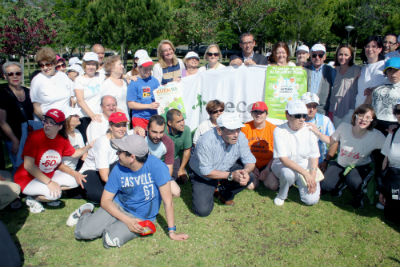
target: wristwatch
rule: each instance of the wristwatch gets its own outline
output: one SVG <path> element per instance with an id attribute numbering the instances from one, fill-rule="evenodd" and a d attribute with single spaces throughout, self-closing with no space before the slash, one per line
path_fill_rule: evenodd
<path id="1" fill-rule="evenodd" d="M 228 181 L 233 181 L 233 179 L 232 172 L 230 172 L 227 178 Z"/>

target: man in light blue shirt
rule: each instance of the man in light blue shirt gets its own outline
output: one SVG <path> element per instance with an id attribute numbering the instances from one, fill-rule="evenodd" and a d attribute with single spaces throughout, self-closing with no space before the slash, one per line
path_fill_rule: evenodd
<path id="1" fill-rule="evenodd" d="M 256 159 L 252 154 L 248 145 L 248 141 L 245 136 L 239 129 L 244 126 L 236 113 L 224 112 L 217 120 L 217 127 L 205 133 L 198 141 L 195 148 L 194 153 L 190 160 L 189 164 L 194 173 L 192 180 L 192 198 L 193 210 L 196 215 L 204 217 L 209 215 L 213 209 L 214 204 L 213 195 L 220 181 L 217 195 L 222 202 L 227 205 L 234 205 L 233 197 L 248 186 L 249 189 L 253 189 L 250 175 L 255 166 Z M 241 164 L 237 163 L 240 158 Z"/>

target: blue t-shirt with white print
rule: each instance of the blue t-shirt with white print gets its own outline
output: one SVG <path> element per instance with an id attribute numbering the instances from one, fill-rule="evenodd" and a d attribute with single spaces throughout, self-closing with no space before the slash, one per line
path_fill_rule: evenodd
<path id="1" fill-rule="evenodd" d="M 111 193 L 115 194 L 114 201 L 120 205 L 124 210 L 130 213 L 137 218 L 141 219 L 154 221 L 161 205 L 161 196 L 158 188 L 171 180 L 168 167 L 160 160 L 154 156 L 149 155 L 147 160 L 142 167 L 142 168 L 135 172 L 128 168 L 123 166 L 119 163 L 113 168 L 104 189 Z"/>

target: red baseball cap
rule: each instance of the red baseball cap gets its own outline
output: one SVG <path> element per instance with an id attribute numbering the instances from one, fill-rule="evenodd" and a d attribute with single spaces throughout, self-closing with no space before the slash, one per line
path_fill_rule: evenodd
<path id="1" fill-rule="evenodd" d="M 252 111 L 267 111 L 268 113 L 268 108 L 265 102 L 259 101 L 257 102 L 255 102 L 252 106 L 251 112 Z"/>
<path id="2" fill-rule="evenodd" d="M 142 226 L 144 228 L 144 232 L 143 232 L 139 234 L 143 236 L 147 235 L 152 234 L 156 232 L 156 228 L 154 224 L 150 221 L 148 220 L 144 220 L 146 221 L 140 221 L 138 224 Z"/>
<path id="3" fill-rule="evenodd" d="M 112 113 L 109 118 L 108 121 L 116 124 L 117 123 L 123 122 L 127 122 L 129 121 L 124 113 L 120 112 L 114 112 L 116 113 Z"/>
<path id="4" fill-rule="evenodd" d="M 52 119 L 58 124 L 59 124 L 65 121 L 65 116 L 63 112 L 61 110 L 57 109 L 49 109 L 44 116 Z"/>

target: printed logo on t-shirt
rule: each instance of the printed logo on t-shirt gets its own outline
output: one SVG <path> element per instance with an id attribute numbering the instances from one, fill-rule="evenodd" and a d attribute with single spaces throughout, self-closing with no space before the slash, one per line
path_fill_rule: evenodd
<path id="1" fill-rule="evenodd" d="M 340 155 L 341 157 L 345 157 L 355 159 L 359 159 L 360 157 L 360 156 L 359 152 L 355 152 L 351 151 L 354 149 L 351 147 L 344 146 L 342 147 L 341 147 L 340 151 Z"/>
<path id="2" fill-rule="evenodd" d="M 150 91 L 151 93 L 151 88 L 147 86 L 148 87 L 142 87 L 142 97 L 144 98 L 149 97 L 151 96 Z"/>
<path id="3" fill-rule="evenodd" d="M 41 171 L 45 173 L 49 173 L 55 170 L 55 169 L 61 162 L 61 155 L 56 151 L 51 149 L 47 151 L 42 155 L 42 156 L 39 163 L 39 168 Z"/>
<path id="4" fill-rule="evenodd" d="M 143 187 L 143 191 L 145 198 L 145 200 L 148 200 L 154 198 L 155 194 L 154 193 L 154 185 L 150 173 L 145 173 L 133 178 L 132 176 L 128 177 L 121 177 L 121 187 L 124 188 L 133 188 L 133 187 L 142 185 Z"/>

